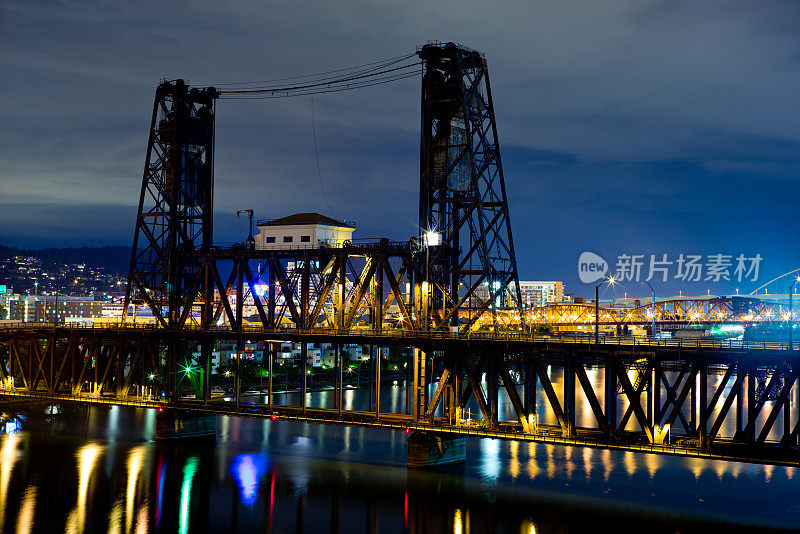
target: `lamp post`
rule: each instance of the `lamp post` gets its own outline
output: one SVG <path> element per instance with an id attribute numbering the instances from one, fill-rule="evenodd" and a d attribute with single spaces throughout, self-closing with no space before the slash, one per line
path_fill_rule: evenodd
<path id="1" fill-rule="evenodd" d="M 789 289 L 789 319 L 788 323 L 789 331 L 789 349 L 793 351 L 793 291 L 794 287 L 800 280 L 800 276 L 797 276 L 790 286 Z"/>
<path id="2" fill-rule="evenodd" d="M 607 282 L 613 284 L 615 280 L 613 276 L 612 277 L 604 278 L 595 288 L 596 292 L 595 305 L 595 344 L 599 343 L 599 287 Z"/>
<path id="3" fill-rule="evenodd" d="M 422 286 L 424 297 L 424 304 L 425 308 L 424 312 L 425 316 L 425 326 L 426 330 L 430 330 L 430 301 L 431 291 L 429 277 L 429 251 L 431 246 L 437 246 L 441 244 L 441 234 L 433 230 L 428 230 L 424 236 L 425 258 L 425 276 Z"/>
<path id="4" fill-rule="evenodd" d="M 651 336 L 655 338 L 655 318 L 656 304 L 655 291 L 651 284 L 647 281 L 642 281 L 641 283 L 645 284 L 651 289 L 652 293 L 653 300 L 652 319 L 652 325 Z"/>

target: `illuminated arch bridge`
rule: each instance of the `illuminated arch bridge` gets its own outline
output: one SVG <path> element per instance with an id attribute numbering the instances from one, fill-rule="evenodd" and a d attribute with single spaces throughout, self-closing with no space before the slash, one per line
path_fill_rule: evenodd
<path id="1" fill-rule="evenodd" d="M 646 325 L 654 320 L 658 323 L 686 324 L 739 323 L 750 323 L 780 321 L 789 321 L 789 306 L 774 302 L 751 297 L 712 297 L 710 298 L 680 298 L 657 300 L 655 305 L 651 302 L 642 304 L 633 308 L 623 309 L 600 306 L 598 310 L 600 324 L 617 325 Z M 555 303 L 525 311 L 525 324 L 547 324 L 564 326 L 594 324 L 596 311 L 594 304 L 572 303 Z M 500 322 L 507 324 L 519 323 L 519 313 L 515 311 L 505 311 L 500 316 Z M 486 316 L 484 322 L 492 319 Z"/>

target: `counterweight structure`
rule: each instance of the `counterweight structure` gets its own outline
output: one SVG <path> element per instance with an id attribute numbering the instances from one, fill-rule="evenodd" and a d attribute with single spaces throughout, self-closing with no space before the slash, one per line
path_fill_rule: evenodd
<path id="1" fill-rule="evenodd" d="M 426 251 L 423 294 L 427 307 L 427 320 L 433 329 L 459 325 L 459 318 L 469 326 L 488 310 L 494 315 L 497 308 L 503 306 L 505 293 L 513 283 L 513 298 L 518 308 L 521 301 L 513 241 L 486 60 L 479 52 L 452 43 L 424 45 L 417 53 L 423 62 L 421 105 L 422 112 L 420 204 L 419 213 L 420 239 Z M 489 286 L 488 298 L 477 291 L 482 284 Z M 426 236 L 437 236 L 441 244 L 434 246 Z"/>
<path id="2" fill-rule="evenodd" d="M 200 256 L 209 252 L 212 242 L 214 110 L 218 92 L 212 87 L 199 89 L 190 87 L 181 80 L 162 82 L 157 87 L 131 257 L 124 310 L 134 299 L 146 303 L 163 326 L 177 325 L 184 310 L 189 310 L 195 302 L 199 288 Z"/>

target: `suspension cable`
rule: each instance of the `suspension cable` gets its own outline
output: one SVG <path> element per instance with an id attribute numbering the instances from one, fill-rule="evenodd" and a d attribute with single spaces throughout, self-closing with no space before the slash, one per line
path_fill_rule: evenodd
<path id="1" fill-rule="evenodd" d="M 343 91 L 393 82 L 418 75 L 419 70 L 415 69 L 423 63 L 418 61 L 397 66 L 393 66 L 414 56 L 410 55 L 401 58 L 367 65 L 369 68 L 353 71 L 353 68 L 347 69 L 339 69 L 339 71 L 348 71 L 343 75 L 336 77 L 311 79 L 296 85 L 245 88 L 233 87 L 222 89 L 218 91 L 221 98 L 281 98 L 314 94 Z M 318 75 L 309 75 L 301 78 L 305 78 Z"/>
<path id="2" fill-rule="evenodd" d="M 369 63 L 312 74 L 284 77 L 258 81 L 242 82 L 207 84 L 202 85 L 212 85 L 216 87 L 245 86 L 263 84 L 270 84 L 283 81 L 310 78 L 317 78 L 337 73 L 343 73 L 349 71 L 354 71 L 368 67 L 373 69 L 377 69 L 409 59 L 416 54 L 411 54 L 393 57 Z"/>

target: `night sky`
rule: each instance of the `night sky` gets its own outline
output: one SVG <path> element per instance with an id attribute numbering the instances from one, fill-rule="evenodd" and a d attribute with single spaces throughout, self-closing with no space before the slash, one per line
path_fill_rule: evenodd
<path id="1" fill-rule="evenodd" d="M 180 2 L 3 2 L 0 8 L 0 243 L 24 247 L 131 244 L 155 86 L 161 79 L 184 78 L 194 85 L 257 81 L 332 70 L 406 54 L 429 40 L 455 41 L 485 52 L 488 62 L 521 279 L 564 279 L 568 293 L 591 295 L 595 286 L 578 282 L 578 255 L 594 251 L 614 266 L 620 254 L 643 254 L 646 272 L 649 256 L 732 255 L 731 280 L 683 282 L 673 265 L 668 281 L 651 280 L 658 293 L 746 293 L 800 263 L 800 1 L 549 1 L 528 2 Z M 236 209 L 253 208 L 261 219 L 312 210 L 359 223 L 355 236 L 406 239 L 416 233 L 419 173 L 419 77 L 389 85 L 314 97 L 319 165 L 330 208 L 323 199 L 313 144 L 310 98 L 218 102 L 216 126 L 215 237 L 220 244 L 246 238 L 246 224 L 236 220 Z M 757 282 L 736 280 L 733 272 L 738 254 L 763 257 Z M 616 294 L 648 295 L 645 285 L 628 281 Z"/>

